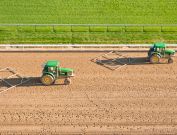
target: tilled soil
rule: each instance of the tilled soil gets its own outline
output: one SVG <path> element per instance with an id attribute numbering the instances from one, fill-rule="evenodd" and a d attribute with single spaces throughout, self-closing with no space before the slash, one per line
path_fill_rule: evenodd
<path id="1" fill-rule="evenodd" d="M 146 53 L 132 53 L 126 54 L 137 59 L 137 61 L 130 65 L 125 66 L 117 70 L 112 71 L 93 62 L 91 62 L 91 59 L 103 53 L 1 53 L 0 58 L 0 68 L 11 67 L 24 76 L 32 77 L 30 81 L 27 83 L 0 94 L 0 132 L 6 134 L 80 134 L 78 133 L 87 134 L 139 134 L 177 134 L 177 59 L 175 59 L 173 64 L 150 64 L 142 61 L 141 57 L 145 57 Z M 41 76 L 42 64 L 48 60 L 60 60 L 62 67 L 67 67 L 75 69 L 75 76 L 72 80 L 72 84 L 68 86 L 63 85 L 63 80 L 58 80 L 56 85 L 50 86 L 42 86 L 39 82 L 39 77 Z M 8 81 L 18 81 L 17 77 Z M 4 88 L 3 83 L 0 86 Z"/>

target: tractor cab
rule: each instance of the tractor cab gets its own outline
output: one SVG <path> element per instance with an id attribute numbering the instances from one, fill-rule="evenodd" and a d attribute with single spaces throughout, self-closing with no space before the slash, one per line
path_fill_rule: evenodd
<path id="1" fill-rule="evenodd" d="M 47 72 L 56 74 L 58 71 L 58 70 L 60 63 L 59 61 L 51 60 L 52 61 L 47 61 L 47 64 L 46 62 L 43 70 L 43 72 Z"/>
<path id="2" fill-rule="evenodd" d="M 151 63 L 159 63 L 160 59 L 163 58 L 168 59 L 168 63 L 172 63 L 173 61 L 171 57 L 175 54 L 175 50 L 166 49 L 166 47 L 165 43 L 156 43 L 149 49 L 148 54 L 148 56 L 150 60 Z"/>
<path id="3" fill-rule="evenodd" d="M 165 45 L 164 43 L 155 43 L 150 49 L 148 53 L 148 57 L 149 56 L 153 55 L 151 54 L 155 52 L 161 53 L 164 53 L 165 51 L 166 46 Z"/>
<path id="4" fill-rule="evenodd" d="M 158 52 L 163 53 L 164 52 L 166 47 L 164 43 L 155 43 L 154 46 L 155 51 Z"/>

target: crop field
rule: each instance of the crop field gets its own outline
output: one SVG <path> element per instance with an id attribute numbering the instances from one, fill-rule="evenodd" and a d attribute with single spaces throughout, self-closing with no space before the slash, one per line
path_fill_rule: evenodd
<path id="1" fill-rule="evenodd" d="M 73 134 L 129 134 L 141 134 L 145 135 L 154 134 L 162 135 L 170 134 L 177 135 L 177 69 L 177 59 L 175 58 L 173 64 L 160 64 L 136 63 L 126 66 L 114 71 L 108 69 L 90 61 L 93 58 L 103 53 L 19 53 L 11 53 L 5 52 L 0 57 L 1 61 L 0 62 L 1 68 L 6 67 L 10 67 L 16 69 L 21 74 L 25 76 L 32 77 L 30 81 L 22 85 L 0 94 L 0 134 L 62 134 L 66 135 Z M 57 80 L 56 85 L 48 86 L 39 85 L 39 78 L 41 75 L 41 63 L 51 59 L 60 60 L 62 67 L 66 67 L 73 68 L 75 72 L 75 76 L 72 80 L 72 84 L 67 86 L 62 84 L 64 80 Z M 123 53 L 136 59 L 146 57 L 147 53 Z M 13 82 L 17 81 L 17 77 L 13 77 L 6 80 Z M 0 81 L 0 88 L 4 86 Z"/>
<path id="2" fill-rule="evenodd" d="M 66 0 L 68 1 L 60 0 L 27 0 L 29 1 L 21 0 L 0 0 L 0 24 L 177 24 L 177 4 L 176 0 L 155 0 L 151 1 L 147 0 L 133 0 L 135 1 L 127 0 L 97 0 L 99 1 L 91 0 Z M 40 26 L 36 27 L 30 26 L 17 27 L 9 26 L 0 26 L 0 43 L 69 43 L 136 43 L 150 43 L 158 41 L 162 41 L 170 43 L 175 43 L 176 41 L 177 26 L 171 26 L 162 28 L 158 26 L 154 27 L 149 26 L 144 28 L 140 27 L 129 27 L 125 28 L 119 27 L 103 27 L 99 26 L 95 27 L 71 27 L 73 28 L 62 26 L 64 27 Z"/>
<path id="3" fill-rule="evenodd" d="M 154 1 L 146 0 L 114 0 L 66 0 L 68 1 L 62 0 L 27 0 L 29 1 L 21 0 L 0 0 L 0 24 L 4 23 L 13 24 L 19 23 L 50 24 L 110 24 L 173 24 L 177 23 L 177 4 L 176 0 L 152 0 Z"/>

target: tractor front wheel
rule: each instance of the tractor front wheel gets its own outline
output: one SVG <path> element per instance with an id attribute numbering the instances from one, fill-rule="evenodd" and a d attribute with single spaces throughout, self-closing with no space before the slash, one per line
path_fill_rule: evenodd
<path id="1" fill-rule="evenodd" d="M 173 59 L 171 58 L 169 58 L 168 61 L 169 65 L 171 63 L 173 63 Z"/>
<path id="2" fill-rule="evenodd" d="M 67 85 L 71 84 L 71 79 L 70 78 L 66 78 L 64 81 L 64 84 Z"/>
<path id="3" fill-rule="evenodd" d="M 150 63 L 155 64 L 159 63 L 160 59 L 160 56 L 155 54 L 151 56 L 150 59 Z"/>
<path id="4" fill-rule="evenodd" d="M 47 85 L 52 85 L 55 81 L 54 77 L 50 75 L 43 75 L 41 78 L 41 80 L 42 84 L 46 85 L 49 86 Z"/>

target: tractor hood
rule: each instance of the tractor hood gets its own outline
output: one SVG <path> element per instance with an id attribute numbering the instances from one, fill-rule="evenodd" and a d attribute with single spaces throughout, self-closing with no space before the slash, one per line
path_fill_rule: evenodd
<path id="1" fill-rule="evenodd" d="M 168 49 L 164 51 L 166 52 L 164 53 L 171 54 L 173 54 L 171 55 L 175 54 L 175 50 L 169 49 Z"/>
<path id="2" fill-rule="evenodd" d="M 73 69 L 69 68 L 60 68 L 60 71 L 64 73 L 73 72 Z"/>

